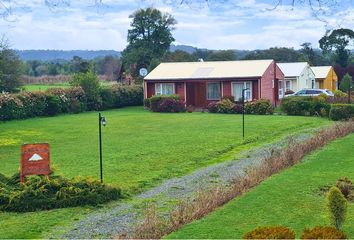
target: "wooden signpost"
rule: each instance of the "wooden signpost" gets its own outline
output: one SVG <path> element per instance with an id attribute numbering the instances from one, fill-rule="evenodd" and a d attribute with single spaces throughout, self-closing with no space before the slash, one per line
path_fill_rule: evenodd
<path id="1" fill-rule="evenodd" d="M 50 175 L 50 147 L 48 143 L 42 143 L 40 144 L 23 144 L 21 148 L 21 152 L 20 173 L 21 183 L 23 183 L 26 175 Z"/>

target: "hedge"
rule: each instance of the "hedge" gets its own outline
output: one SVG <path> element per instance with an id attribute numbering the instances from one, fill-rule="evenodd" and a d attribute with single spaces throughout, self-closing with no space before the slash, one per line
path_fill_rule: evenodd
<path id="1" fill-rule="evenodd" d="M 53 116 L 62 113 L 78 113 L 88 110 L 88 104 L 86 95 L 84 91 L 80 86 L 67 89 L 50 89 L 44 92 L 25 92 L 17 94 L 0 93 L 0 121 L 4 121 L 16 119 L 24 119 L 39 116 Z M 113 85 L 113 86 L 101 88 L 99 92 L 100 96 L 99 100 L 96 104 L 98 110 L 102 110 L 127 106 L 142 105 L 143 101 L 143 88 L 140 86 L 129 86 Z"/>
<path id="2" fill-rule="evenodd" d="M 225 98 L 220 101 L 210 103 L 207 107 L 207 108 L 210 113 L 216 113 L 237 114 L 241 114 L 243 109 L 243 105 L 239 103 L 235 103 L 228 98 Z M 245 113 L 250 114 L 266 115 L 269 114 L 269 115 L 273 114 L 274 110 L 274 108 L 271 103 L 270 100 L 264 99 L 260 99 L 255 101 L 245 103 Z"/>
<path id="3" fill-rule="evenodd" d="M 185 112 L 186 110 L 185 103 L 179 99 L 179 97 L 180 96 L 172 94 L 174 95 L 155 95 L 149 98 L 144 100 L 144 106 L 148 108 L 152 111 L 155 112 L 171 112 L 169 113 Z"/>
<path id="4" fill-rule="evenodd" d="M 330 119 L 335 121 L 342 120 L 347 120 L 353 118 L 354 118 L 354 104 L 332 104 L 330 110 L 329 117 Z"/>
<path id="5" fill-rule="evenodd" d="M 321 96 L 317 97 L 310 97 L 290 96 L 292 97 L 287 97 L 282 99 L 281 104 L 281 110 L 287 114 L 290 115 L 312 116 L 316 115 L 319 116 L 328 117 L 329 112 L 330 108 L 330 104 L 322 97 Z"/>

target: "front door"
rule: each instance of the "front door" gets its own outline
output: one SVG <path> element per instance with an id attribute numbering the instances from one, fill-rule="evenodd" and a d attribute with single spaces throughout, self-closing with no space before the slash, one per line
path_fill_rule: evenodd
<path id="1" fill-rule="evenodd" d="M 186 83 L 186 104 L 187 106 L 200 107 L 205 107 L 206 105 L 206 83 L 202 82 L 194 82 L 192 83 Z"/>

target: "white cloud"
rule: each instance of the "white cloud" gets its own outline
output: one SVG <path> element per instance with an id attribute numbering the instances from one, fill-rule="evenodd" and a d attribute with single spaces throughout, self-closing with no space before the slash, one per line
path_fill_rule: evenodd
<path id="1" fill-rule="evenodd" d="M 316 48 L 318 41 L 329 27 L 344 27 L 354 29 L 354 8 L 350 7 L 333 15 L 326 16 L 326 22 L 319 21 L 307 6 L 294 8 L 287 6 L 280 6 L 273 10 L 268 10 L 275 6 L 271 4 L 260 3 L 255 0 L 229 0 L 227 4 L 219 4 L 215 1 L 211 1 L 209 7 L 194 5 L 164 5 L 161 0 L 127 0 L 123 1 L 111 0 L 104 0 L 105 5 L 98 8 L 92 6 L 93 1 L 72 1 L 71 5 L 53 9 L 45 7 L 42 0 L 21 0 L 31 7 L 32 11 L 25 9 L 19 9 L 16 13 L 17 21 L 11 23 L 0 19 L 0 29 L 7 34 L 14 48 L 25 49 L 110 49 L 121 50 L 125 48 L 127 31 L 131 20 L 129 16 L 134 10 L 140 7 L 149 6 L 157 7 L 162 11 L 171 13 L 178 22 L 176 29 L 173 33 L 177 43 L 193 45 L 201 48 L 222 49 L 261 49 L 275 46 L 299 48 L 300 43 L 311 42 Z"/>

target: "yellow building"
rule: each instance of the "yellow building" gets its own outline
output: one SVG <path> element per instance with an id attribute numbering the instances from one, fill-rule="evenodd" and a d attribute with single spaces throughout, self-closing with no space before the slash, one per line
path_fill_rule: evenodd
<path id="1" fill-rule="evenodd" d="M 311 68 L 315 75 L 315 87 L 321 89 L 328 89 L 333 91 L 338 89 L 337 88 L 338 78 L 332 66 L 318 66 L 314 67 L 311 67 Z"/>

